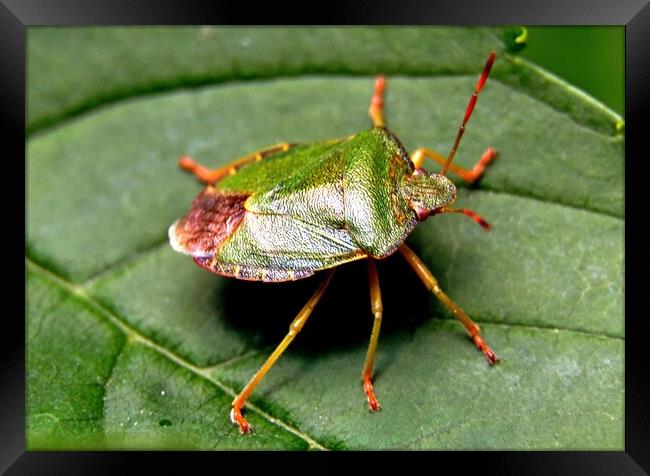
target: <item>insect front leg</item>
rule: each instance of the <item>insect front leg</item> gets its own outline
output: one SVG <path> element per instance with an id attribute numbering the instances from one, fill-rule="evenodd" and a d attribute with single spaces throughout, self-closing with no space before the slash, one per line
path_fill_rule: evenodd
<path id="1" fill-rule="evenodd" d="M 382 319 L 383 309 L 378 275 L 374 259 L 368 258 L 369 276 L 369 281 L 371 304 L 371 308 L 374 318 L 372 330 L 366 358 L 361 376 L 363 389 L 368 401 L 370 411 L 377 411 L 381 409 L 374 392 L 372 377 L 376 352 Z"/>
<path id="2" fill-rule="evenodd" d="M 476 347 L 481 350 L 490 365 L 494 365 L 498 360 L 495 354 L 483 339 L 480 334 L 479 326 L 473 321 L 469 317 L 462 309 L 443 292 L 439 286 L 437 281 L 417 255 L 409 248 L 403 243 L 398 249 L 415 271 L 425 285 L 453 314 L 465 327 Z"/>
<path id="3" fill-rule="evenodd" d="M 334 273 L 334 269 L 328 272 L 326 277 L 314 294 L 297 315 L 292 322 L 289 328 L 289 332 L 266 361 L 241 392 L 233 401 L 230 415 L 231 421 L 239 427 L 240 433 L 244 434 L 253 431 L 247 420 L 243 417 L 242 412 L 243 407 L 255 388 L 301 330 L 317 304 L 320 300 L 331 280 Z"/>
<path id="4" fill-rule="evenodd" d="M 280 143 L 271 147 L 249 154 L 222 167 L 215 169 L 209 169 L 201 165 L 186 155 L 181 156 L 179 160 L 179 167 L 193 174 L 201 182 L 208 184 L 212 184 L 227 176 L 235 173 L 237 169 L 249 163 L 261 160 L 266 156 L 273 153 L 286 151 L 294 145 L 289 143 Z"/>
<path id="5" fill-rule="evenodd" d="M 462 178 L 465 182 L 472 183 L 481 177 L 488 164 L 492 162 L 497 155 L 496 149 L 491 148 L 487 148 L 480 159 L 476 163 L 472 169 L 466 169 L 458 166 L 452 163 L 448 164 L 448 170 Z M 447 163 L 447 158 L 436 152 L 427 148 L 418 148 L 412 154 L 411 159 L 416 169 L 421 168 L 425 159 L 429 158 L 443 165 Z"/>

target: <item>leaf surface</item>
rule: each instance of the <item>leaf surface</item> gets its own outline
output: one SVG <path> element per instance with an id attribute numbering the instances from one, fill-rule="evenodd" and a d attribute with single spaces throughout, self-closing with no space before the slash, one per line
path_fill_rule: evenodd
<path id="1" fill-rule="evenodd" d="M 623 133 L 620 118 L 587 96 L 505 50 L 502 29 L 411 28 L 293 29 L 29 29 L 29 119 L 27 203 L 28 331 L 28 448 L 358 449 L 411 448 L 623 449 L 624 392 L 623 243 Z M 390 73 L 385 104 L 388 124 L 410 151 L 425 145 L 446 155 L 489 49 L 497 50 L 497 64 L 481 96 L 457 157 L 458 165 L 471 166 L 488 145 L 498 149 L 499 156 L 476 187 L 460 187 L 458 204 L 480 212 L 494 227 L 488 234 L 459 214 L 436 217 L 419 226 L 408 241 L 440 281 L 441 287 L 475 319 L 502 362 L 490 369 L 452 317 L 425 289 L 398 255 L 379 262 L 385 316 L 376 364 L 376 391 L 384 411 L 370 415 L 358 381 L 372 324 L 364 263 L 352 263 L 337 270 L 332 286 L 298 338 L 254 393 L 246 412 L 257 433 L 242 438 L 227 419 L 230 402 L 286 333 L 288 325 L 323 276 L 285 284 L 248 283 L 211 275 L 169 248 L 166 228 L 186 211 L 201 186 L 177 169 L 176 158 L 185 153 L 212 168 L 252 151 L 281 141 L 304 142 L 348 135 L 368 127 L 367 109 L 374 73 Z"/>

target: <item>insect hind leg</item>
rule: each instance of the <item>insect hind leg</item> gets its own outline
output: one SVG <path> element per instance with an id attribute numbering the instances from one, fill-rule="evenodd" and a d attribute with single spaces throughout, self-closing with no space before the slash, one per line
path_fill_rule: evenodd
<path id="1" fill-rule="evenodd" d="M 370 411 L 374 412 L 381 409 L 374 392 L 374 388 L 372 378 L 375 356 L 382 319 L 383 309 L 377 270 L 373 258 L 368 258 L 369 276 L 369 281 L 371 304 L 371 308 L 374 318 L 372 330 L 366 358 L 361 376 L 363 389 L 367 399 Z"/>
<path id="2" fill-rule="evenodd" d="M 422 281 L 427 287 L 453 314 L 463 325 L 467 331 L 476 347 L 482 352 L 490 365 L 494 365 L 499 360 L 493 351 L 482 338 L 479 326 L 453 301 L 443 292 L 439 286 L 437 281 L 417 255 L 408 247 L 403 243 L 399 248 L 400 252 Z"/>
<path id="3" fill-rule="evenodd" d="M 233 401 L 230 416 L 231 421 L 238 426 L 242 434 L 248 433 L 252 431 L 251 426 L 242 414 L 243 407 L 255 388 L 301 330 L 315 307 L 321 299 L 331 280 L 334 273 L 335 269 L 329 271 L 324 280 L 313 295 L 290 324 L 289 332 L 258 371 L 251 379 L 245 387 Z"/>

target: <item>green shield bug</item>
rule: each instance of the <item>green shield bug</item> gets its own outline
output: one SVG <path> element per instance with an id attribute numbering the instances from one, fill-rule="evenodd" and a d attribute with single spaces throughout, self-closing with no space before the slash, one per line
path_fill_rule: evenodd
<path id="1" fill-rule="evenodd" d="M 447 158 L 427 148 L 417 149 L 410 157 L 395 134 L 384 126 L 383 108 L 384 76 L 377 77 L 368 113 L 374 126 L 370 129 L 347 137 L 308 144 L 283 143 L 248 155 L 222 168 L 209 170 L 183 155 L 179 162 L 180 167 L 192 173 L 206 186 L 195 199 L 188 214 L 169 227 L 169 241 L 174 250 L 191 255 L 198 265 L 216 274 L 246 280 L 277 282 L 302 279 L 322 270 L 328 270 L 318 289 L 291 323 L 288 334 L 232 403 L 230 418 L 244 434 L 252 429 L 242 413 L 245 403 L 255 388 L 302 328 L 328 286 L 337 265 L 365 258 L 368 264 L 371 305 L 374 320 L 361 380 L 370 411 L 380 410 L 373 386 L 372 375 L 382 316 L 382 302 L 375 259 L 382 259 L 398 251 L 414 270 L 428 289 L 461 321 L 476 347 L 483 352 L 490 365 L 497 363 L 497 357 L 481 336 L 479 328 L 460 307 L 445 294 L 424 264 L 404 242 L 418 223 L 433 215 L 445 213 L 462 213 L 472 218 L 486 230 L 490 227 L 479 215 L 468 209 L 450 208 L 456 197 L 456 187 L 445 175 L 449 170 L 470 183 L 478 179 L 497 153 L 490 147 L 470 171 L 451 164 L 477 100 L 478 94 L 485 84 L 495 58 L 492 51 L 472 95 L 451 150 Z M 443 164 L 440 174 L 427 172 L 422 166 L 426 157 Z"/>

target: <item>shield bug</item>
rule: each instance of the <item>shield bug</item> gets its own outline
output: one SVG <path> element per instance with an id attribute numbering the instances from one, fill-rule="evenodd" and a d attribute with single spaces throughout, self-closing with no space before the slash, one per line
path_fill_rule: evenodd
<path id="1" fill-rule="evenodd" d="M 277 282 L 301 279 L 328 269 L 320 286 L 291 323 L 287 334 L 267 360 L 232 403 L 230 417 L 243 434 L 252 430 L 242 413 L 245 403 L 255 388 L 302 328 L 324 293 L 338 265 L 359 259 L 367 259 L 373 324 L 361 381 L 370 411 L 381 409 L 373 388 L 372 375 L 382 316 L 382 302 L 375 260 L 384 258 L 397 251 L 403 256 L 425 285 L 462 323 L 474 343 L 491 365 L 497 362 L 497 357 L 481 336 L 479 328 L 460 307 L 443 292 L 426 266 L 404 242 L 416 225 L 431 216 L 446 213 L 460 213 L 471 217 L 486 230 L 490 226 L 472 210 L 449 207 L 456 199 L 456 187 L 446 176 L 448 170 L 470 183 L 478 179 L 497 153 L 489 147 L 470 171 L 451 164 L 469 119 L 495 59 L 492 51 L 480 76 L 449 154 L 445 157 L 430 149 L 420 148 L 409 155 L 395 134 L 385 127 L 383 111 L 384 76 L 376 79 L 368 113 L 373 125 L 370 129 L 347 137 L 308 144 L 282 143 L 245 156 L 221 168 L 209 170 L 186 156 L 181 157 L 179 165 L 206 185 L 193 202 L 190 212 L 169 227 L 169 239 L 174 250 L 191 255 L 198 265 L 216 274 L 246 280 Z M 440 173 L 427 172 L 422 166 L 426 157 L 443 164 Z"/>

